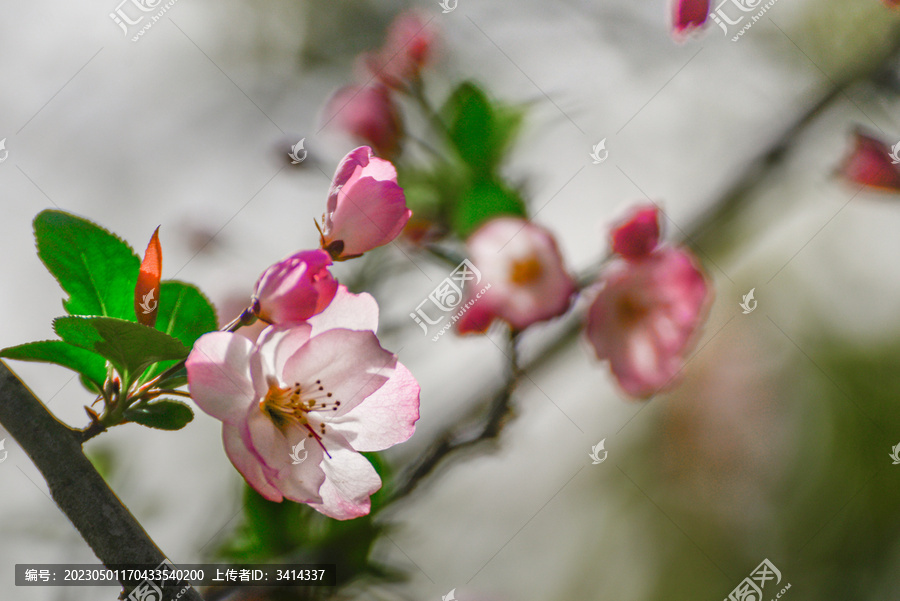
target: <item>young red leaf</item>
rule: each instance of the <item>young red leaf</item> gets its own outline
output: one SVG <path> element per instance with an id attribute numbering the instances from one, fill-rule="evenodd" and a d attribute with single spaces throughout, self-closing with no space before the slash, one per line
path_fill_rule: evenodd
<path id="1" fill-rule="evenodd" d="M 154 327 L 157 318 L 162 262 L 162 255 L 157 228 L 154 232 L 148 245 L 141 264 L 134 297 L 135 314 L 138 322 L 149 327 Z"/>

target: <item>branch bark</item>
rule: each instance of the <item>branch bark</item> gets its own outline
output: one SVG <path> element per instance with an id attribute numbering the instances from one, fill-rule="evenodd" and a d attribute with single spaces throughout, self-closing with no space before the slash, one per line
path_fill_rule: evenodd
<path id="1" fill-rule="evenodd" d="M 158 565 L 166 558 L 135 518 L 115 495 L 84 454 L 79 439 L 80 433 L 57 420 L 46 407 L 19 379 L 4 362 L 0 361 L 0 422 L 26 452 L 44 477 L 54 501 L 72 523 L 103 564 L 147 564 Z M 182 594 L 180 599 L 190 601 L 203 601 L 199 593 L 192 588 Z M 173 598 L 182 590 L 179 585 L 164 588 L 167 598 Z"/>

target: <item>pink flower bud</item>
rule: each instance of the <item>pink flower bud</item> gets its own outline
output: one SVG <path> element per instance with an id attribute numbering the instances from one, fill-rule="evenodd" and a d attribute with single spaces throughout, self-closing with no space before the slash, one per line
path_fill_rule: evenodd
<path id="1" fill-rule="evenodd" d="M 330 304 L 338 288 L 338 283 L 327 269 L 333 263 L 325 251 L 317 249 L 299 252 L 269 267 L 261 276 L 257 283 L 253 298 L 253 309 L 259 319 L 269 323 L 282 325 L 305 321 L 311 317 L 320 313 Z"/>
<path id="2" fill-rule="evenodd" d="M 418 14 L 413 12 L 405 12 L 397 16 L 388 30 L 385 44 L 378 52 L 363 54 L 361 61 L 367 70 L 385 85 L 395 89 L 403 89 L 411 82 L 419 79 L 421 69 L 433 54 L 436 36 L 433 27 Z"/>
<path id="3" fill-rule="evenodd" d="M 854 147 L 840 169 L 841 174 L 851 181 L 871 187 L 895 192 L 900 191 L 900 164 L 893 162 L 893 149 L 881 141 L 858 130 L 854 134 Z M 900 155 L 900 146 L 896 152 Z"/>
<path id="4" fill-rule="evenodd" d="M 337 91 L 328 102 L 326 108 L 327 122 L 334 121 L 337 127 L 354 137 L 372 146 L 380 155 L 390 157 L 398 153 L 403 132 L 403 127 L 401 117 L 388 89 L 380 85 L 371 86 L 347 86 Z"/>
<path id="5" fill-rule="evenodd" d="M 466 290 L 466 310 L 457 323 L 459 333 L 484 332 L 495 319 L 506 321 L 515 330 L 522 330 L 537 322 L 547 320 L 565 313 L 576 290 L 575 282 L 565 269 L 561 255 L 552 234 L 545 229 L 521 219 L 504 217 L 491 220 L 472 234 L 467 243 L 469 258 L 482 276 L 481 281 L 469 280 Z"/>
<path id="6" fill-rule="evenodd" d="M 636 258 L 647 255 L 655 249 L 659 242 L 660 232 L 657 207 L 651 205 L 638 207 L 632 210 L 626 218 L 617 224 L 611 233 L 611 245 L 613 251 L 627 258 Z"/>
<path id="7" fill-rule="evenodd" d="M 400 233 L 413 213 L 407 208 L 404 192 L 397 182 L 397 173 L 391 162 L 375 157 L 370 148 L 365 146 L 356 149 L 347 155 L 337 168 L 328 198 L 322 234 L 323 247 L 336 260 L 351 258 L 393 241 Z"/>
<path id="8" fill-rule="evenodd" d="M 700 27 L 706 22 L 710 9 L 711 0 L 674 0 L 673 15 L 673 31 L 676 36 L 681 36 L 696 28 Z"/>

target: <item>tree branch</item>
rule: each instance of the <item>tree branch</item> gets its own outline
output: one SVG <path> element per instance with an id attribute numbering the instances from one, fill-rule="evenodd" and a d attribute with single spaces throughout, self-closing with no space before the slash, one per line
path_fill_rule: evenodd
<path id="1" fill-rule="evenodd" d="M 0 361 L 0 421 L 30 457 L 47 482 L 52 498 L 104 564 L 147 564 L 158 565 L 166 558 L 135 518 L 115 495 L 84 454 L 79 441 L 80 433 L 57 420 L 46 407 L 18 378 L 4 362 Z M 200 594 L 192 588 L 182 594 L 180 599 L 191 601 L 202 601 Z M 171 599 L 180 592 L 181 586 L 168 586 L 163 590 Z"/>

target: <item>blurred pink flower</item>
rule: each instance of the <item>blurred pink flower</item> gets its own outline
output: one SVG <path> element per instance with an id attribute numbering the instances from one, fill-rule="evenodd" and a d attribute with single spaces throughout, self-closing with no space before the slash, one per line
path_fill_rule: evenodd
<path id="1" fill-rule="evenodd" d="M 397 182 L 397 173 L 391 162 L 375 157 L 370 148 L 364 146 L 351 151 L 338 166 L 332 183 L 323 220 L 322 243 L 325 250 L 336 260 L 352 258 L 392 241 L 400 234 L 412 214 L 407 207 L 404 192 Z"/>
<path id="2" fill-rule="evenodd" d="M 503 217 L 489 221 L 470 236 L 467 246 L 470 259 L 484 278 L 478 286 L 469 285 L 466 304 L 473 302 L 457 323 L 459 333 L 484 332 L 495 319 L 506 321 L 515 330 L 522 330 L 537 322 L 547 320 L 565 313 L 576 290 L 575 282 L 565 269 L 561 255 L 552 234 L 545 229 L 519 218 Z M 485 286 L 491 286 L 477 298 Z"/>
<path id="3" fill-rule="evenodd" d="M 659 242 L 660 230 L 657 214 L 657 208 L 653 206 L 639 206 L 630 212 L 625 218 L 615 225 L 611 233 L 611 244 L 613 252 L 628 258 L 635 258 L 647 255 L 655 249 Z"/>
<path id="4" fill-rule="evenodd" d="M 651 396 L 672 384 L 693 344 L 705 317 L 711 294 L 704 276 L 687 250 L 668 247 L 651 248 L 643 253 L 617 257 L 611 260 L 600 276 L 600 291 L 587 312 L 586 334 L 600 360 L 609 360 L 612 371 L 622 389 L 630 395 L 641 398 Z M 648 207 L 632 212 L 632 219 L 620 225 L 611 235 L 615 246 L 617 241 L 630 251 L 636 248 L 646 249 L 645 242 L 658 236 L 658 228 L 647 227 L 647 211 L 651 211 L 656 222 L 656 209 Z M 623 244 L 624 239 L 634 244 Z"/>
<path id="5" fill-rule="evenodd" d="M 346 86 L 334 93 L 327 103 L 325 112 L 328 122 L 334 121 L 337 127 L 361 141 L 371 145 L 381 156 L 392 157 L 398 153 L 403 132 L 402 119 L 389 90 L 380 84 L 366 86 Z"/>
<path id="6" fill-rule="evenodd" d="M 283 325 L 306 320 L 324 310 L 332 300 L 338 288 L 338 283 L 327 269 L 333 263 L 327 252 L 318 249 L 299 252 L 269 267 L 258 280 L 251 305 L 258 318 L 268 323 Z"/>
<path id="7" fill-rule="evenodd" d="M 384 45 L 376 52 L 365 53 L 361 57 L 361 61 L 367 70 L 383 84 L 395 89 L 404 89 L 412 82 L 419 80 L 421 68 L 427 63 L 434 51 L 436 35 L 434 29 L 430 25 L 430 19 L 426 22 L 422 16 L 414 12 L 405 12 L 398 15 L 389 27 Z"/>
<path id="8" fill-rule="evenodd" d="M 413 434 L 419 406 L 419 385 L 408 370 L 380 345 L 374 333 L 378 317 L 378 308 L 371 295 L 353 295 L 341 286 L 329 308 L 309 321 L 290 328 L 268 327 L 255 344 L 241 336 L 225 332 L 206 333 L 196 343 L 186 362 L 191 396 L 202 410 L 223 422 L 223 445 L 230 460 L 250 485 L 269 501 L 289 500 L 307 504 L 329 517 L 343 520 L 366 515 L 370 510 L 370 496 L 382 486 L 378 474 L 360 452 L 382 450 L 406 440 Z"/>
<path id="9" fill-rule="evenodd" d="M 673 31 L 676 36 L 680 37 L 705 24 L 710 11 L 711 0 L 673 0 L 674 4 L 673 9 Z"/>
<path id="10" fill-rule="evenodd" d="M 893 163 L 892 154 L 892 148 L 880 140 L 857 130 L 854 134 L 854 147 L 840 169 L 841 174 L 851 181 L 867 186 L 895 192 L 900 191 L 900 164 Z"/>

